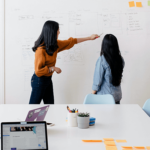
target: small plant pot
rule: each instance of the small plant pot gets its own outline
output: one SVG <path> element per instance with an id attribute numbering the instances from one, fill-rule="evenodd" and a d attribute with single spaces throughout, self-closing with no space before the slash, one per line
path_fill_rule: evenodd
<path id="1" fill-rule="evenodd" d="M 89 117 L 81 117 L 77 116 L 78 128 L 83 129 L 89 128 Z"/>
<path id="2" fill-rule="evenodd" d="M 77 113 L 69 113 L 68 111 L 68 126 L 71 127 L 77 127 Z"/>

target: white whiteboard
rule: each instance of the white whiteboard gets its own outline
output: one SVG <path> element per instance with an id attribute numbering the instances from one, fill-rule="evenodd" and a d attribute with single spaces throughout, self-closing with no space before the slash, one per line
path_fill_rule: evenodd
<path id="1" fill-rule="evenodd" d="M 3 104 L 4 102 L 4 1 L 2 0 L 0 0 L 0 104 Z"/>
<path id="2" fill-rule="evenodd" d="M 124 70 L 122 87 L 123 95 L 122 103 L 137 103 L 142 106 L 146 99 L 150 97 L 150 73 L 149 69 L 150 59 L 150 7 L 147 3 L 147 0 L 141 0 L 143 7 L 141 8 L 129 8 L 128 4 L 128 0 L 62 0 L 12 0 L 5 0 L 5 14 L 6 26 L 5 35 L 6 39 L 5 48 L 5 99 L 6 103 L 28 103 L 31 92 L 30 80 L 34 70 L 34 54 L 31 49 L 41 32 L 44 22 L 48 20 L 54 20 L 59 22 L 60 26 L 60 35 L 59 39 L 67 39 L 70 37 L 82 37 L 89 36 L 94 33 L 104 33 L 100 39 L 79 44 L 70 50 L 58 54 L 57 62 L 56 66 L 62 68 L 62 73 L 58 75 L 54 73 L 53 78 L 55 103 L 63 104 L 64 103 L 82 103 L 86 94 L 91 93 L 95 64 L 100 53 L 102 39 L 105 34 L 110 33 L 114 34 L 118 39 L 121 52 L 125 60 L 126 65 Z"/>

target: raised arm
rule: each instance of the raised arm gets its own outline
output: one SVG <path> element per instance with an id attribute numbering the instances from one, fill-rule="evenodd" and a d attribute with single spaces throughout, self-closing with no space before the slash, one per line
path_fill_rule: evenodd
<path id="1" fill-rule="evenodd" d="M 81 38 L 77 38 L 77 43 L 79 43 L 90 40 L 96 40 L 94 39 L 101 37 L 99 35 L 95 34 L 94 34 L 89 37 Z"/>
<path id="2" fill-rule="evenodd" d="M 81 38 L 72 38 L 72 37 L 67 40 L 59 40 L 57 41 L 58 45 L 59 49 L 58 47 L 58 52 L 60 52 L 64 50 L 70 49 L 71 48 L 76 44 L 86 41 L 91 40 L 96 40 L 94 39 L 101 37 L 96 34 L 94 34 L 89 37 Z"/>

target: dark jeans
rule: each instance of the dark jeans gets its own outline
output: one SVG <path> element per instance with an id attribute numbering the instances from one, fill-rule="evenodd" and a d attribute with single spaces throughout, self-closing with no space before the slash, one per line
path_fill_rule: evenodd
<path id="1" fill-rule="evenodd" d="M 33 75 L 31 79 L 31 84 L 32 90 L 30 98 L 29 104 L 40 104 L 43 98 L 44 104 L 54 104 L 54 97 L 53 90 L 53 86 L 52 79 L 51 81 L 52 76 L 48 77 L 44 76 L 40 77 L 37 77 L 36 74 L 33 74 Z"/>
<path id="2" fill-rule="evenodd" d="M 118 101 L 114 103 L 119 104 L 120 104 L 120 101 Z"/>

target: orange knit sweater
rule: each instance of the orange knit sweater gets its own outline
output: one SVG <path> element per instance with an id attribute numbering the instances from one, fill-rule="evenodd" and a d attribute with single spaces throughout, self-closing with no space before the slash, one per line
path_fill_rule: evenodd
<path id="1" fill-rule="evenodd" d="M 77 45 L 77 39 L 72 37 L 67 40 L 57 40 L 58 49 L 53 53 L 53 56 L 51 56 L 46 53 L 45 46 L 39 47 L 37 49 L 35 53 L 35 73 L 38 77 L 45 76 L 50 76 L 54 73 L 49 73 L 49 67 L 55 66 L 56 62 L 57 53 L 58 53 L 64 50 L 72 48 L 76 43 Z"/>

